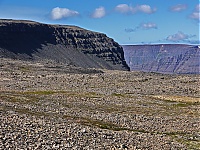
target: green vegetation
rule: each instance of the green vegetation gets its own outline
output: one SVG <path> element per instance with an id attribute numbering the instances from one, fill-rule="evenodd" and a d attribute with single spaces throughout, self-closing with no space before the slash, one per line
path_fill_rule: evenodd
<path id="1" fill-rule="evenodd" d="M 57 93 L 60 93 L 60 91 L 55 92 L 57 91 L 28 91 L 26 92 L 22 92 L 22 94 L 28 95 L 32 94 L 31 95 L 33 94 L 40 95 L 49 95 Z"/>
<path id="2" fill-rule="evenodd" d="M 62 106 L 70 109 L 93 112 L 97 111 L 101 113 L 119 113 L 128 114 L 132 113 L 143 114 L 149 116 L 161 114 L 166 116 L 178 115 L 182 114 L 187 115 L 192 114 L 190 115 L 198 116 L 198 112 L 196 114 L 194 109 L 187 113 L 187 108 L 193 106 L 199 105 L 199 102 L 194 101 L 181 101 L 176 99 L 172 99 L 172 97 L 168 97 L 144 96 L 140 96 L 141 100 L 137 101 L 138 97 L 130 93 L 113 93 L 109 95 L 105 95 L 94 92 L 84 92 L 66 91 L 62 91 L 48 90 L 46 91 L 29 91 L 21 92 L 17 91 L 7 92 L 0 92 L 0 98 L 5 101 L 13 103 L 24 104 L 29 104 L 32 106 L 40 106 L 40 100 L 45 101 L 51 101 L 50 107 L 52 103 L 58 102 L 53 98 L 48 96 L 53 96 L 62 95 L 64 99 L 60 102 Z M 101 129 L 116 131 L 123 131 L 145 133 L 158 134 L 162 135 L 166 135 L 170 137 L 176 141 L 185 145 L 190 149 L 197 150 L 200 146 L 200 142 L 191 135 L 183 132 L 154 132 L 143 130 L 124 127 L 120 124 L 119 125 L 105 120 L 97 120 L 89 117 L 85 118 L 81 116 L 76 117 L 76 116 L 63 115 L 56 111 L 51 113 L 43 111 L 34 111 L 25 107 L 21 107 L 13 108 L 12 106 L 12 110 L 22 114 L 34 115 L 39 117 L 42 116 L 54 118 L 59 117 L 66 119 L 72 120 L 86 126 L 97 127 Z M 100 100 L 103 98 L 110 99 L 115 98 L 115 100 L 119 100 L 119 103 L 99 103 L 95 105 L 89 105 L 93 100 L 95 104 L 95 98 Z M 84 103 L 78 104 L 72 101 L 68 101 L 68 97 L 77 98 L 80 100 L 83 98 Z M 127 105 L 121 105 L 120 100 L 124 98 L 129 99 L 130 97 L 131 101 L 128 101 Z M 10 110 L 11 108 L 7 106 L 1 106 L 0 110 Z M 154 109 L 150 106 L 158 107 L 160 109 Z M 143 107 L 137 107 L 141 105 Z"/>
<path id="3" fill-rule="evenodd" d="M 19 69 L 20 71 L 25 72 L 29 72 L 31 70 L 30 66 L 20 66 Z"/>
<path id="4" fill-rule="evenodd" d="M 196 138 L 196 136 L 190 134 L 177 132 L 174 132 L 170 133 L 166 133 L 164 134 L 168 135 L 173 139 L 178 142 L 182 144 L 187 145 L 188 150 L 199 150 L 200 146 L 200 140 Z"/>
<path id="5" fill-rule="evenodd" d="M 113 93 L 110 95 L 120 97 L 125 97 L 125 95 L 120 93 Z"/>

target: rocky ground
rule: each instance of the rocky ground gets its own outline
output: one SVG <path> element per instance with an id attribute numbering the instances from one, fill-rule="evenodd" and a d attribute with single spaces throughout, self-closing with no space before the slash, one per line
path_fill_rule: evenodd
<path id="1" fill-rule="evenodd" d="M 116 71 L 101 70 L 76 68 L 50 62 L 32 62 L 15 60 L 0 58 L 0 149 L 85 149 L 112 149 L 153 150 L 200 149 L 200 119 L 199 115 L 200 93 L 200 75 L 167 75 L 155 73 Z"/>

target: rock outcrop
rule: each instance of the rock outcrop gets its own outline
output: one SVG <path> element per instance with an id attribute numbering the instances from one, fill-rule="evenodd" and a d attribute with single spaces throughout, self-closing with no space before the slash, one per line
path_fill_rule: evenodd
<path id="1" fill-rule="evenodd" d="M 55 25 L 51 25 L 34 22 L 30 21 L 12 20 L 0 20 L 0 57 L 7 57 L 19 59 L 40 60 L 45 59 L 52 60 L 74 66 L 86 68 L 98 68 L 107 69 L 126 70 L 130 70 L 124 58 L 124 53 L 122 47 L 112 39 L 107 37 L 105 34 L 94 32 L 80 28 L 75 26 Z"/>
<path id="2" fill-rule="evenodd" d="M 131 69 L 132 70 L 142 71 L 149 72 L 155 72 L 171 74 L 199 74 L 200 72 L 200 50 L 199 46 L 190 45 L 172 44 L 164 44 L 162 45 L 126 45 L 122 46 L 124 50 L 125 54 L 125 58 L 127 62 Z"/>

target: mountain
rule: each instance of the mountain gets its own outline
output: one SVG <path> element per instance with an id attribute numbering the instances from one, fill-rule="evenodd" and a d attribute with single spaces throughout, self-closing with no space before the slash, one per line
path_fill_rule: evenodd
<path id="1" fill-rule="evenodd" d="M 0 57 L 7 57 L 16 59 L 29 60 L 43 60 L 45 59 L 63 63 L 73 66 L 85 68 L 100 68 L 105 69 L 126 70 L 130 69 L 126 62 L 124 58 L 124 53 L 122 47 L 112 39 L 101 33 L 89 31 L 79 27 L 74 26 L 60 25 L 52 25 L 39 23 L 37 22 L 21 20 L 14 20 L 0 19 Z"/>
<path id="2" fill-rule="evenodd" d="M 154 72 L 172 74 L 199 74 L 200 72 L 200 47 L 198 46 L 191 45 L 175 44 L 162 44 L 158 45 L 124 45 L 122 46 L 125 54 L 125 58 L 131 70 L 143 71 L 148 72 Z"/>

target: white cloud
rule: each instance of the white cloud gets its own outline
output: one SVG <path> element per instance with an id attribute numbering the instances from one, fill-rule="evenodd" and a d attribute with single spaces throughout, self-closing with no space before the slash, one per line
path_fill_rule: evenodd
<path id="1" fill-rule="evenodd" d="M 101 18 L 105 16 L 106 14 L 105 8 L 103 7 L 98 7 L 100 8 L 96 8 L 94 12 L 92 13 L 91 17 L 94 18 Z"/>
<path id="2" fill-rule="evenodd" d="M 126 27 L 125 32 L 129 32 L 127 33 L 131 32 L 135 32 L 141 29 L 143 30 L 156 29 L 157 29 L 157 25 L 154 23 L 148 22 L 150 23 L 142 23 L 136 27 L 134 28 L 127 28 Z"/>
<path id="3" fill-rule="evenodd" d="M 78 16 L 79 14 L 79 12 L 72 10 L 70 10 L 66 8 L 62 8 L 56 7 L 57 8 L 53 8 L 51 12 L 51 16 L 53 20 L 57 20 L 70 17 Z"/>
<path id="4" fill-rule="evenodd" d="M 192 19 L 200 21 L 200 4 L 196 5 L 196 7 L 194 11 L 190 16 L 191 19 L 192 17 Z"/>
<path id="5" fill-rule="evenodd" d="M 155 12 L 156 10 L 156 8 L 152 8 L 148 5 L 139 5 L 136 7 L 136 11 L 137 10 L 144 13 L 150 14 Z"/>
<path id="6" fill-rule="evenodd" d="M 126 4 L 120 4 L 116 6 L 115 9 L 117 12 L 124 13 L 133 13 L 131 14 L 138 12 L 142 12 L 148 14 L 154 13 L 156 10 L 156 8 L 152 8 L 148 5 L 138 5 L 135 7 L 129 6 Z"/>
<path id="7" fill-rule="evenodd" d="M 186 34 L 184 34 L 184 33 L 180 31 L 175 34 L 171 35 L 169 35 L 166 39 L 166 40 L 174 42 L 179 42 L 180 41 L 187 40 L 190 36 Z"/>
<path id="8" fill-rule="evenodd" d="M 191 18 L 196 20 L 200 20 L 200 12 L 193 12 L 190 16 Z"/>
<path id="9" fill-rule="evenodd" d="M 140 28 L 145 29 L 157 29 L 157 25 L 154 23 L 142 23 L 140 26 Z"/>
<path id="10" fill-rule="evenodd" d="M 117 11 L 121 13 L 127 13 L 131 11 L 131 7 L 126 4 L 120 4 L 116 6 L 115 9 Z"/>
<path id="11" fill-rule="evenodd" d="M 187 5 L 185 4 L 177 4 L 179 5 L 172 6 L 170 9 L 171 11 L 178 12 L 182 11 L 186 9 L 187 9 Z"/>

